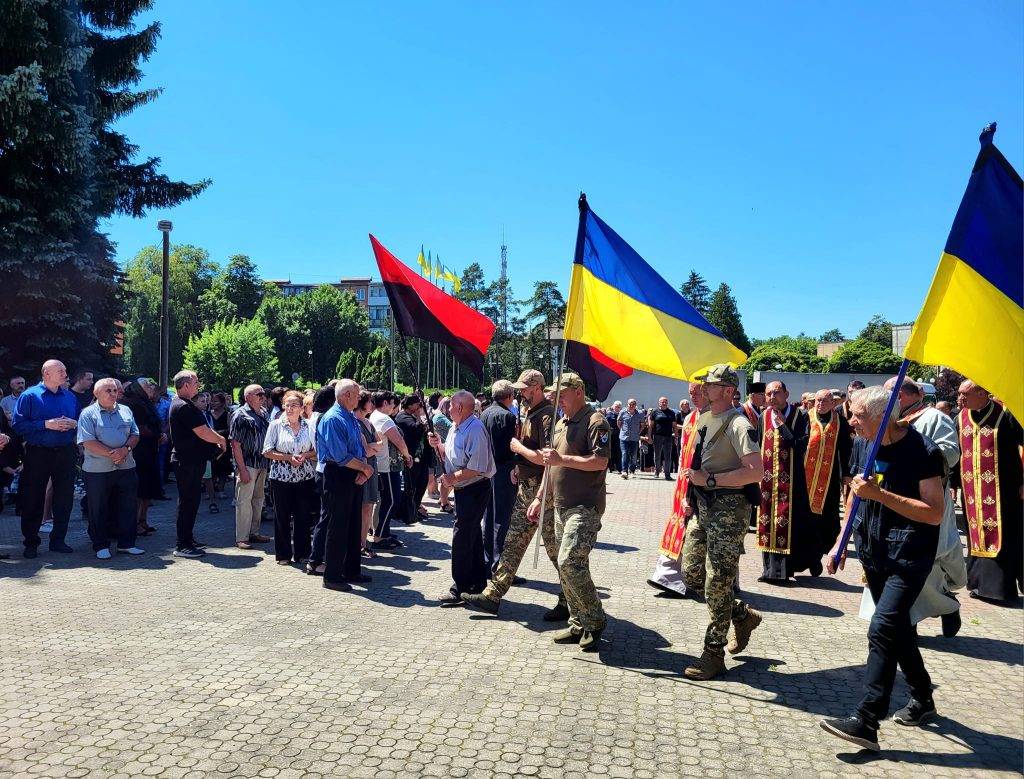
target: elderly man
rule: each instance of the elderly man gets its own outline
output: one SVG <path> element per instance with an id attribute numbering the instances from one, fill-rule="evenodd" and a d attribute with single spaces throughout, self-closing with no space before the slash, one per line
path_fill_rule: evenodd
<path id="1" fill-rule="evenodd" d="M 78 453 L 75 443 L 75 433 L 79 411 L 75 396 L 64 386 L 68 373 L 60 360 L 48 360 L 42 366 L 42 381 L 18 395 L 12 421 L 13 430 L 24 440 L 24 465 L 20 480 L 19 492 L 23 495 L 21 525 L 25 548 L 24 557 L 35 558 L 41 541 L 39 534 L 48 482 L 53 481 L 52 513 L 53 525 L 49 540 L 49 548 L 51 552 L 69 553 L 73 551 L 65 542 L 72 505 Z"/>
<path id="2" fill-rule="evenodd" d="M 195 539 L 194 528 L 201 498 L 203 477 L 208 462 L 218 450 L 222 453 L 227 450 L 227 441 L 209 426 L 203 413 L 193 402 L 193 398 L 199 394 L 201 386 L 196 372 L 182 369 L 173 378 L 176 394 L 170 405 L 168 416 L 171 450 L 171 460 L 175 463 L 178 494 L 176 525 L 176 545 L 175 556 L 190 559 L 204 557 L 203 545 Z"/>
<path id="3" fill-rule="evenodd" d="M 545 471 L 538 495 L 530 504 L 527 515 L 536 521 L 541 517 L 541 497 L 545 480 L 549 482 L 555 510 L 555 537 L 558 544 L 558 569 L 569 612 L 568 628 L 552 635 L 553 642 L 561 644 L 578 644 L 583 652 L 598 651 L 601 635 L 606 625 L 606 618 L 589 570 L 589 556 L 596 542 L 605 508 L 605 486 L 611 433 L 605 417 L 586 403 L 584 382 L 576 373 L 564 373 L 558 377 L 559 403 L 563 416 L 555 424 L 553 447 L 541 449 Z"/>
<path id="4" fill-rule="evenodd" d="M 229 426 L 231 449 L 236 471 L 236 498 L 235 526 L 236 547 L 250 550 L 253 543 L 264 543 L 272 540 L 260 532 L 265 495 L 265 483 L 269 464 L 263 453 L 263 445 L 269 424 L 264 401 L 266 392 L 259 384 L 249 384 L 243 392 L 244 403 L 232 415 Z"/>
<path id="5" fill-rule="evenodd" d="M 757 423 L 764 473 L 761 483 L 761 503 L 758 515 L 758 548 L 763 552 L 763 574 L 758 580 L 771 583 L 785 583 L 797 573 L 810 568 L 812 575 L 819 575 L 821 571 L 819 540 L 811 521 L 804 462 L 810 432 L 808 414 L 801 406 L 790 404 L 788 391 L 783 381 L 772 381 L 766 387 L 767 407 Z"/>
<path id="6" fill-rule="evenodd" d="M 104 378 L 95 383 L 92 390 L 97 402 L 84 407 L 78 421 L 77 442 L 83 446 L 83 476 L 88 497 L 88 530 L 97 559 L 106 560 L 111 558 L 108 528 L 111 524 L 116 528 L 117 553 L 141 556 L 145 551 L 135 546 L 137 525 L 136 521 L 138 480 L 132 451 L 139 441 L 139 429 L 130 409 L 117 401 L 121 383 L 112 378 Z M 109 522 L 111 512 L 115 514 L 113 523 Z"/>
<path id="7" fill-rule="evenodd" d="M 1024 569 L 1024 476 L 1020 452 L 1024 439 L 1020 423 L 983 388 L 968 379 L 959 386 L 958 401 L 961 410 L 957 418 L 961 446 L 960 469 L 964 511 L 968 527 L 969 554 L 967 587 L 972 596 L 1004 604 L 1018 604 Z"/>
<path id="8" fill-rule="evenodd" d="M 492 495 L 484 515 L 482 528 L 484 559 L 489 574 L 495 572 L 504 547 L 513 505 L 516 497 L 516 489 L 513 480 L 513 471 L 515 467 L 515 456 L 511 448 L 511 443 L 518 433 L 518 419 L 511 410 L 514 392 L 513 384 L 506 380 L 497 380 L 492 386 L 491 396 L 493 401 L 481 414 L 480 419 L 486 430 L 491 444 L 496 471 L 491 479 Z"/>
<path id="9" fill-rule="evenodd" d="M 622 410 L 622 405 L 621 401 L 616 401 L 608 409 L 606 415 L 610 430 L 618 431 L 618 417 Z M 621 472 L 621 447 L 617 445 L 617 440 L 610 448 L 609 471 L 614 472 Z M 552 397 L 547 398 L 549 402 L 553 402 L 553 394 Z"/>
<path id="10" fill-rule="evenodd" d="M 918 646 L 916 629 L 911 622 L 910 612 L 932 570 L 943 514 L 944 498 L 942 480 L 945 467 L 941 450 L 912 426 L 901 426 L 893 416 L 883 434 L 875 465 L 881 481 L 858 474 L 851 482 L 851 492 L 864 501 L 862 518 L 855 535 L 858 556 L 876 606 L 868 632 L 869 651 L 864 677 L 864 695 L 856 712 L 851 717 L 821 720 L 824 731 L 869 750 L 879 751 L 878 724 L 887 717 L 897 666 L 904 674 L 912 698 L 893 718 L 897 724 L 916 727 L 936 715 L 931 682 Z M 873 441 L 881 425 L 890 393 L 881 386 L 855 391 L 850 398 L 851 424 L 862 438 Z M 834 548 L 827 559 L 829 573 L 835 573 L 834 555 L 841 551 L 840 568 L 844 565 L 847 550 Z M 848 500 L 847 513 L 849 517 L 852 500 Z"/>
<path id="11" fill-rule="evenodd" d="M 654 478 L 658 477 L 659 473 L 663 474 L 665 480 L 672 480 L 674 440 L 674 430 L 676 422 L 676 413 L 669 408 L 669 401 L 667 397 L 659 397 L 658 409 L 652 409 L 649 415 L 649 420 L 654 452 Z"/>
<path id="12" fill-rule="evenodd" d="M 335 387 L 336 404 L 319 419 L 316 430 L 317 470 L 323 474 L 323 490 L 328 522 L 326 534 L 323 585 L 326 589 L 349 592 L 351 583 L 368 583 L 372 578 L 361 573 L 361 525 L 363 486 L 375 473 L 368 463 L 359 421 L 353 413 L 359 404 L 360 387 L 354 380 L 342 379 Z"/>
<path id="13" fill-rule="evenodd" d="M 24 377 L 17 375 L 10 378 L 8 383 L 9 389 L 9 394 L 0 399 L 0 408 L 6 417 L 9 424 L 13 419 L 14 408 L 18 398 L 24 391 L 26 387 L 26 381 Z"/>
<path id="14" fill-rule="evenodd" d="M 765 393 L 766 385 L 762 382 L 752 382 L 747 385 L 747 400 L 741 404 L 740 409 L 752 426 L 756 428 L 758 420 L 766 405 L 766 398 Z"/>
<path id="15" fill-rule="evenodd" d="M 809 415 L 810 431 L 803 463 L 812 523 L 816 524 L 819 541 L 819 554 L 823 554 L 833 546 L 840 532 L 840 519 L 839 515 L 842 485 L 850 479 L 850 457 L 852 450 L 852 439 L 848 422 L 834 409 L 835 403 L 830 389 L 822 389 L 814 394 L 814 407 Z"/>
<path id="16" fill-rule="evenodd" d="M 921 592 L 911 610 L 911 623 L 916 625 L 925 618 L 941 617 L 943 635 L 947 637 L 955 636 L 961 627 L 960 604 L 952 593 L 967 584 L 967 571 L 956 523 L 955 508 L 949 489 L 945 489 L 943 512 L 934 564 Z M 899 391 L 899 426 L 904 427 L 911 425 L 939 448 L 945 462 L 944 485 L 948 486 L 948 473 L 958 463 L 960 455 L 959 439 L 954 421 L 936 409 L 925 405 L 924 393 L 920 386 L 911 379 L 905 379 Z M 874 606 L 870 590 L 866 591 L 861 615 L 869 618 Z M 883 385 L 891 392 L 895 385 L 895 378 L 891 378 Z"/>
<path id="17" fill-rule="evenodd" d="M 485 510 L 491 499 L 491 479 L 496 469 L 486 430 L 482 422 L 474 415 L 476 398 L 469 392 L 462 389 L 454 394 L 451 401 L 451 418 L 453 423 L 443 444 L 435 433 L 428 435 L 428 442 L 444 461 L 443 484 L 455 489 L 455 521 L 452 542 L 452 568 L 453 586 L 437 598 L 441 607 L 461 605 L 462 593 L 473 594 L 482 592 L 487 582 L 489 572 L 484 562 L 481 523 Z"/>
<path id="18" fill-rule="evenodd" d="M 621 477 L 627 480 L 630 475 L 635 475 L 638 465 L 638 452 L 644 413 L 639 410 L 635 399 L 631 398 L 627 401 L 627 407 L 619 413 L 617 420 L 618 435 L 621 452 Z"/>

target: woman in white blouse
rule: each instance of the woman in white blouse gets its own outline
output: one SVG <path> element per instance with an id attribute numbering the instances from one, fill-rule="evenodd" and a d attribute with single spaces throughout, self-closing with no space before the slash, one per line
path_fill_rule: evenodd
<path id="1" fill-rule="evenodd" d="M 314 475 L 317 460 L 314 429 L 303 416 L 303 397 L 298 391 L 288 391 L 282 399 L 282 413 L 269 424 L 263 447 L 263 455 L 271 462 L 269 478 L 275 513 L 275 555 L 279 565 L 289 565 L 292 561 L 301 562 L 309 557 L 311 524 L 316 497 L 314 487 Z"/>

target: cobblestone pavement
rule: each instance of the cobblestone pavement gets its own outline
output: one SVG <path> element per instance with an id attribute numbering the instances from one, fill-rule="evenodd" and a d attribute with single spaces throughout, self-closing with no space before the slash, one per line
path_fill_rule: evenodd
<path id="1" fill-rule="evenodd" d="M 448 583 L 450 520 L 442 515 L 400 532 L 408 545 L 402 555 L 383 555 L 368 567 L 374 582 L 347 594 L 325 591 L 317 578 L 274 564 L 272 550 L 242 551 L 232 547 L 232 510 L 202 515 L 197 535 L 212 546 L 205 560 L 171 558 L 173 502 L 159 503 L 152 518 L 160 533 L 140 541 L 148 555 L 99 563 L 90 555 L 77 509 L 70 539 L 77 553 L 21 560 L 16 520 L 8 509 L 0 518 L 0 544 L 15 557 L 0 564 L 0 776 L 303 776 L 386 777 L 449 776 L 630 777 L 982 775 L 1019 773 L 1022 765 L 1022 611 L 966 601 L 962 634 L 943 640 L 936 619 L 921 626 L 925 660 L 936 684 L 940 720 L 920 730 L 884 724 L 881 757 L 858 753 L 819 731 L 818 719 L 851 711 L 860 694 L 867 625 L 856 616 L 861 593 L 857 564 L 837 579 L 802 577 L 789 589 L 757 584 L 758 554 L 744 556 L 741 578 L 751 603 L 766 615 L 745 653 L 729 660 L 729 674 L 708 684 L 686 681 L 680 671 L 700 649 L 707 613 L 699 602 L 662 599 L 647 585 L 672 486 L 645 476 L 628 481 L 611 476 L 609 508 L 591 565 L 611 622 L 599 656 L 551 643 L 540 614 L 554 602 L 553 572 L 544 558 L 534 571 L 530 554 L 521 572 L 530 580 L 510 592 L 499 618 L 431 605 Z M 900 682 L 893 700 L 898 707 L 907 692 Z"/>

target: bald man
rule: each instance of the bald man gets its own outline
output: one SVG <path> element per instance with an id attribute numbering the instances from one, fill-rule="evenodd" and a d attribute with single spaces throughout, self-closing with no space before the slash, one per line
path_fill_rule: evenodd
<path id="1" fill-rule="evenodd" d="M 75 438 L 79 408 L 75 397 L 65 386 L 68 371 L 60 360 L 47 360 L 42 367 L 42 382 L 22 392 L 16 402 L 12 420 L 14 429 L 24 441 L 24 465 L 19 488 L 23 496 L 21 524 L 26 558 L 36 558 L 41 540 L 39 535 L 48 481 L 53 481 L 53 527 L 49 539 L 50 552 L 68 553 L 74 550 L 65 542 L 72 505 L 78 453 Z"/>
<path id="2" fill-rule="evenodd" d="M 265 543 L 272 539 L 261 534 L 260 527 L 265 497 L 265 482 L 269 464 L 263 454 L 263 445 L 269 424 L 264 402 L 266 394 L 260 384 L 249 384 L 243 392 L 244 403 L 233 413 L 229 426 L 231 448 L 237 474 L 236 485 L 236 546 L 243 549 L 251 549 L 253 543 Z"/>

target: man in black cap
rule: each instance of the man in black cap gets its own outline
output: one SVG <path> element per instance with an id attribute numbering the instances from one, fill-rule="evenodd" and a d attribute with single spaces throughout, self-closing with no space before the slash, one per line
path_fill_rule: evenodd
<path id="1" fill-rule="evenodd" d="M 752 382 L 747 385 L 747 400 L 742 404 L 740 409 L 754 428 L 756 428 L 758 420 L 765 406 L 765 391 L 766 385 L 762 382 Z"/>

